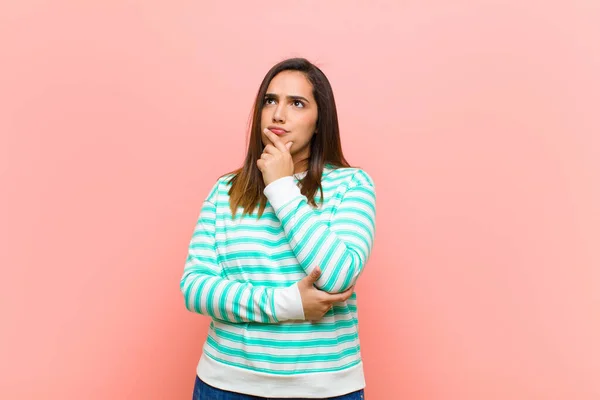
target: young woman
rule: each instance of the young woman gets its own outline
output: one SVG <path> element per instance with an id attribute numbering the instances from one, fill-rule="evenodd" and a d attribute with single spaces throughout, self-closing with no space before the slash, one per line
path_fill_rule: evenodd
<path id="1" fill-rule="evenodd" d="M 219 178 L 204 201 L 189 247 L 189 252 L 180 285 L 188 310 L 212 317 L 209 332 L 197 369 L 194 399 L 209 400 L 278 398 L 363 400 L 365 383 L 359 345 L 356 297 L 353 288 L 371 253 L 375 230 L 375 194 L 373 181 L 364 170 L 350 167 L 342 153 L 336 107 L 330 83 L 321 70 L 306 60 L 297 58 L 286 60 L 274 66 L 266 75 L 259 89 L 254 106 L 248 151 L 242 168 Z"/>

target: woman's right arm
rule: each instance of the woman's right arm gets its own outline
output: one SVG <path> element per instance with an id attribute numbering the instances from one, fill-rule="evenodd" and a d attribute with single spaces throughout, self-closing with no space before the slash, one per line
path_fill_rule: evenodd
<path id="1" fill-rule="evenodd" d="M 180 286 L 188 310 L 228 322 L 245 322 L 276 323 L 288 320 L 305 320 L 300 290 L 296 284 L 285 288 L 270 288 L 229 280 L 222 277 L 222 269 L 217 260 L 215 246 L 215 227 L 216 207 L 208 198 L 203 204 L 189 247 L 188 254 Z"/>

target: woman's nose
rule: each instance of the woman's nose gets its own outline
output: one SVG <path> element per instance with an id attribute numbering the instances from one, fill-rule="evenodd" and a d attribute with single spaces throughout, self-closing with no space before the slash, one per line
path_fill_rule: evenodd
<path id="1" fill-rule="evenodd" d="M 285 122 L 285 117 L 283 108 L 280 106 L 279 106 L 274 110 L 273 117 L 273 122 L 278 122 L 280 123 Z"/>

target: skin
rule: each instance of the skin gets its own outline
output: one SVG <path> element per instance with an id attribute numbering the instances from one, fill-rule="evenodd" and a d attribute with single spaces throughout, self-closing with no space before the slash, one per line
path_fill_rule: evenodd
<path id="1" fill-rule="evenodd" d="M 321 273 L 320 269 L 317 266 L 309 275 L 298 282 L 298 286 L 302 300 L 305 320 L 312 321 L 317 321 L 321 320 L 327 311 L 332 307 L 334 303 L 344 302 L 350 298 L 354 290 L 354 286 L 341 293 L 331 294 L 317 289 L 314 284 L 318 279 Z"/>
<path id="2" fill-rule="evenodd" d="M 257 162 L 257 166 L 261 172 L 266 186 L 278 179 L 306 170 L 307 166 L 307 161 L 310 155 L 310 141 L 315 132 L 318 110 L 317 104 L 312 94 L 313 87 L 303 73 L 296 71 L 283 71 L 273 78 L 267 90 L 267 94 L 261 116 L 262 140 L 265 147 L 261 157 Z M 301 295 L 305 318 L 309 321 L 319 321 L 326 313 L 335 303 L 347 301 L 355 289 L 353 287 L 341 293 L 331 294 L 317 289 L 314 285 L 321 273 L 320 268 L 316 266 L 310 274 L 297 283 Z M 283 135 L 278 135 L 269 130 L 270 125 L 287 130 Z"/>
<path id="3" fill-rule="evenodd" d="M 293 173 L 301 172 L 307 169 L 307 162 L 310 156 L 310 141 L 315 133 L 318 114 L 318 107 L 313 95 L 313 89 L 312 85 L 303 73 L 298 71 L 283 71 L 275 76 L 269 84 L 266 94 L 261 116 L 262 143 L 266 146 L 263 160 L 268 160 L 268 154 L 274 154 L 274 140 L 267 128 L 273 126 L 289 131 L 281 135 L 275 135 L 287 145 L 291 144 L 290 152 L 294 168 Z M 287 170 L 278 172 L 289 172 Z"/>

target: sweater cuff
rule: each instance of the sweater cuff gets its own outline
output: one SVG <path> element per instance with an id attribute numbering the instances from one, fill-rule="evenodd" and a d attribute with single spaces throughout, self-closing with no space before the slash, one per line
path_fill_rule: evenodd
<path id="1" fill-rule="evenodd" d="M 276 210 L 285 205 L 296 197 L 301 196 L 300 188 L 295 184 L 293 176 L 285 176 L 287 177 L 280 178 L 272 182 L 264 188 L 264 193 L 272 207 Z"/>
<path id="2" fill-rule="evenodd" d="M 275 289 L 274 297 L 275 303 L 275 316 L 278 321 L 297 320 L 305 320 L 301 296 L 297 283 L 282 289 Z"/>

